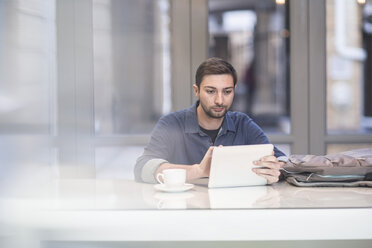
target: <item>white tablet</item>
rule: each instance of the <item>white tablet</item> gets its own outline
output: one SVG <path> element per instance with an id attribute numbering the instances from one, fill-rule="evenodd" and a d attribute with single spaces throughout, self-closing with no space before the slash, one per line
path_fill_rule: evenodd
<path id="1" fill-rule="evenodd" d="M 251 168 L 258 167 L 253 164 L 253 161 L 258 160 L 265 156 L 272 155 L 273 151 L 273 144 L 263 144 L 259 145 L 252 145 L 230 146 L 215 147 L 213 151 L 208 188 L 225 187 L 251 186 L 256 185 L 263 185 L 267 184 L 267 180 L 253 172 Z"/>

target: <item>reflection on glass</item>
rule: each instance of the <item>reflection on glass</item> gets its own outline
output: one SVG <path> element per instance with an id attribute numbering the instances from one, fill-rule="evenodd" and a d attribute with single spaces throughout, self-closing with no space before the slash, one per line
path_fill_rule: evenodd
<path id="1" fill-rule="evenodd" d="M 261 199 L 265 199 L 267 195 L 271 192 L 272 188 L 267 186 L 257 186 L 253 187 L 238 187 L 222 188 L 208 189 L 210 204 L 211 209 L 215 209 L 244 208 L 251 208 L 260 202 Z M 272 207 L 278 207 L 279 204 L 276 204 Z M 274 198 L 274 196 L 271 197 Z"/>
<path id="2" fill-rule="evenodd" d="M 232 63 L 238 72 L 238 81 L 234 103 L 232 110 L 248 113 L 266 132 L 273 132 L 290 133 L 289 102 L 289 72 L 288 65 L 289 53 L 288 3 L 282 5 L 268 0 L 246 1 L 224 0 L 226 1 L 209 0 L 209 30 L 210 34 L 209 55 L 223 58 Z"/>
<path id="3" fill-rule="evenodd" d="M 169 28 L 170 20 L 169 11 L 170 5 L 168 0 L 146 0 L 142 1 L 122 0 L 93 0 L 94 55 L 95 125 L 96 134 L 101 135 L 149 133 L 160 116 L 169 113 L 171 106 L 170 70 L 170 32 Z"/>
<path id="4" fill-rule="evenodd" d="M 357 132 L 372 132 L 372 102 L 371 104 L 372 76 L 371 70 L 372 64 L 372 1 L 367 1 L 363 4 L 358 4 L 358 1 L 332 0 L 327 0 L 326 4 L 327 40 L 327 127 L 329 133 L 346 132 L 356 133 Z"/>
<path id="5" fill-rule="evenodd" d="M 195 194 L 188 192 L 184 192 L 175 194 L 173 193 L 164 193 L 158 192 L 154 194 L 154 198 L 158 200 L 157 204 L 157 208 L 160 209 L 187 209 L 188 207 L 187 203 L 188 199 L 193 198 Z"/>

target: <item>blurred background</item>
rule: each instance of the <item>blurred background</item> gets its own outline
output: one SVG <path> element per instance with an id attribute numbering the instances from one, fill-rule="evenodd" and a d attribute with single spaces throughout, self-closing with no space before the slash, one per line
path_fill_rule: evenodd
<path id="1" fill-rule="evenodd" d="M 238 71 L 238 82 L 233 110 L 247 113 L 263 128 L 272 142 L 287 154 L 326 154 L 364 147 L 372 147 L 372 0 L 300 0 L 135 0 L 0 0 L 0 180 L 4 182 L 33 175 L 31 181 L 54 177 L 119 178 L 132 179 L 133 165 L 149 139 L 152 128 L 161 116 L 189 106 L 195 101 L 192 90 L 196 67 L 208 57 L 216 56 L 230 61 Z"/>

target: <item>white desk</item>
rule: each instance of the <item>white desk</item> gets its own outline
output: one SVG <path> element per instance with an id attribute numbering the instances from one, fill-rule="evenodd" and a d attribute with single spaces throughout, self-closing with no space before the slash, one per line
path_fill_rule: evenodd
<path id="1" fill-rule="evenodd" d="M 98 241 L 182 241 L 186 240 L 201 241 L 228 241 L 313 240 L 372 240 L 372 188 L 297 188 L 284 182 L 272 186 L 216 189 L 210 190 L 200 185 L 187 192 L 181 193 L 164 193 L 155 191 L 153 185 L 136 183 L 132 181 L 118 180 L 89 180 L 77 179 L 55 181 L 43 184 L 36 188 L 23 188 L 14 194 L 0 199 L 0 223 L 17 229 L 28 230 L 33 238 L 41 240 Z"/>

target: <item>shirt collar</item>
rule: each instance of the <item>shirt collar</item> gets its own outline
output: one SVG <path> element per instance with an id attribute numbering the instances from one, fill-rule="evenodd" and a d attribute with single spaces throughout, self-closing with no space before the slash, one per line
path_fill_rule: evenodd
<path id="1" fill-rule="evenodd" d="M 185 130 L 186 133 L 199 133 L 200 131 L 199 125 L 197 119 L 197 115 L 196 110 L 199 104 L 199 100 L 197 100 L 190 108 L 186 109 Z M 230 112 L 228 111 L 225 116 L 224 120 L 222 124 L 222 127 L 220 131 L 221 134 L 226 134 L 228 130 L 229 131 L 236 132 L 236 128 L 230 115 Z"/>

